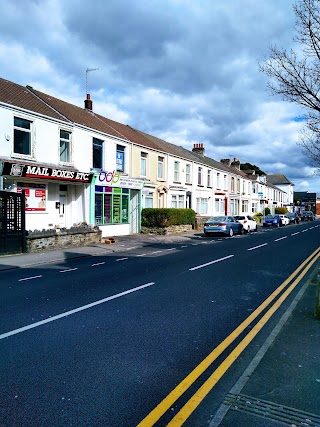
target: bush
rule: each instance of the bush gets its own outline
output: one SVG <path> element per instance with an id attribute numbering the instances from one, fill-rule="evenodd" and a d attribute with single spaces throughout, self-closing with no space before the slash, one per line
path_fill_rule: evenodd
<path id="1" fill-rule="evenodd" d="M 284 207 L 276 207 L 275 210 L 275 214 L 284 214 L 288 213 L 288 209 Z"/>
<path id="2" fill-rule="evenodd" d="M 196 213 L 191 209 L 162 208 L 143 208 L 142 211 L 142 220 L 141 225 L 144 227 L 165 227 L 173 225 L 183 225 L 187 224 L 194 225 Z"/>
<path id="3" fill-rule="evenodd" d="M 264 212 L 265 216 L 270 214 L 270 212 L 271 212 L 269 207 L 266 207 L 264 210 Z"/>

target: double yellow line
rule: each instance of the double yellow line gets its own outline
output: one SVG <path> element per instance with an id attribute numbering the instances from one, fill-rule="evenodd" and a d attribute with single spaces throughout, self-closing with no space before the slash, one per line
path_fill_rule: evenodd
<path id="1" fill-rule="evenodd" d="M 293 279 L 291 284 L 261 318 L 258 322 L 210 376 L 167 425 L 169 427 L 176 427 L 182 425 L 212 389 L 242 352 L 258 333 L 310 269 L 320 256 L 320 246 L 272 293 L 269 297 L 222 342 L 183 380 L 139 423 L 137 427 L 152 427 L 165 413 L 182 395 L 206 370 L 226 349 L 267 307 L 286 287 Z"/>

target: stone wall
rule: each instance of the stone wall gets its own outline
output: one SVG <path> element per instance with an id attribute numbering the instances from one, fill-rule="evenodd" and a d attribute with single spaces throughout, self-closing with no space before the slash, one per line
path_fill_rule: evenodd
<path id="1" fill-rule="evenodd" d="M 141 233 L 143 234 L 164 235 L 171 235 L 184 233 L 188 233 L 192 232 L 193 228 L 192 225 L 173 225 L 175 226 L 161 227 L 142 227 L 141 229 Z"/>
<path id="2" fill-rule="evenodd" d="M 40 252 L 48 250 L 56 250 L 73 247 L 90 245 L 93 244 L 101 243 L 101 236 L 102 232 L 97 230 L 93 231 L 73 233 L 62 232 L 55 234 L 42 236 L 38 235 L 27 236 L 26 247 L 28 253 Z"/>

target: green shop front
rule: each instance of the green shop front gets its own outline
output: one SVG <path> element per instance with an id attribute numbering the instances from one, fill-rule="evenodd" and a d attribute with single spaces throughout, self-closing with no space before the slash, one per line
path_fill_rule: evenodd
<path id="1" fill-rule="evenodd" d="M 134 234 L 140 232 L 141 224 L 141 195 L 144 184 L 144 180 L 122 176 L 116 172 L 112 172 L 100 171 L 94 175 L 91 186 L 90 213 L 90 223 L 99 226 L 102 232 L 102 237 Z"/>

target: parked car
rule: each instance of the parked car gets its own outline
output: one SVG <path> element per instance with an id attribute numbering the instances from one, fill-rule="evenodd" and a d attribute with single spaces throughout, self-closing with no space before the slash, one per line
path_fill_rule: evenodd
<path id="1" fill-rule="evenodd" d="M 263 227 L 274 226 L 278 227 L 282 226 L 282 220 L 280 216 L 281 215 L 275 214 L 276 215 L 268 214 L 265 218 L 263 223 Z"/>
<path id="2" fill-rule="evenodd" d="M 244 230 L 243 225 L 232 216 L 214 216 L 209 219 L 204 225 L 204 232 L 205 236 L 212 234 L 225 234 L 231 237 L 235 234 L 244 234 Z"/>
<path id="3" fill-rule="evenodd" d="M 282 214 L 279 214 L 280 218 L 281 218 L 282 224 L 283 226 L 288 225 L 289 225 L 290 222 L 286 215 Z"/>
<path id="4" fill-rule="evenodd" d="M 256 232 L 257 230 L 257 222 L 249 215 L 237 215 L 233 217 L 243 225 L 244 230 L 246 233 L 252 231 Z"/>
<path id="5" fill-rule="evenodd" d="M 315 218 L 315 216 L 313 212 L 311 211 L 306 211 L 302 212 L 302 221 L 313 221 Z"/>
<path id="6" fill-rule="evenodd" d="M 300 217 L 297 212 L 292 212 L 290 213 L 285 214 L 285 215 L 289 220 L 290 225 L 292 223 L 294 223 L 299 224 L 300 220 Z"/>

